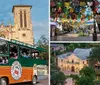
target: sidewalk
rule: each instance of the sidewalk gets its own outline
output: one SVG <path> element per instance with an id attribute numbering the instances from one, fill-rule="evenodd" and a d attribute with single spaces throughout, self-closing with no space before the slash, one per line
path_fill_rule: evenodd
<path id="1" fill-rule="evenodd" d="M 73 85 L 73 81 L 72 78 L 69 78 L 65 80 L 65 84 L 63 85 Z"/>

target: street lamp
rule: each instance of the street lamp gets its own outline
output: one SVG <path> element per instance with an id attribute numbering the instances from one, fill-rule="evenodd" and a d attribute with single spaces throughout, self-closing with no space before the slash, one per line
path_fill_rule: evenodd
<path id="1" fill-rule="evenodd" d="M 96 18 L 96 13 L 94 12 L 95 8 L 95 0 L 92 0 L 92 4 L 90 2 L 90 5 L 87 1 L 87 4 L 90 8 L 91 6 L 92 5 L 92 8 L 91 8 L 93 12 L 94 25 L 94 29 L 93 36 L 93 41 L 97 41 L 97 36 L 96 27 L 95 16 Z"/>
<path id="2" fill-rule="evenodd" d="M 96 16 L 94 12 L 94 30 L 93 37 L 93 41 L 97 41 L 97 35 L 96 28 L 95 17 Z"/>

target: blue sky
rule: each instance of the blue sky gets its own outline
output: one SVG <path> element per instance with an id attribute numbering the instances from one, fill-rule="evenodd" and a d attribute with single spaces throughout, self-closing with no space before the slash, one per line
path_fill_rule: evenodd
<path id="1" fill-rule="evenodd" d="M 48 7 L 49 2 L 48 1 L 50 0 L 22 0 L 22 4 L 31 5 L 32 5 L 31 13 L 33 25 L 33 29 L 35 42 L 37 42 L 37 41 L 40 37 L 41 35 L 45 35 L 47 38 L 49 34 L 49 30 L 48 27 L 49 29 L 48 20 L 49 22 L 48 17 L 48 9 L 49 5 Z M 9 21 L 10 19 L 13 24 L 13 18 L 12 9 L 13 5 L 17 5 L 21 4 L 21 0 L 1 0 L 0 3 L 0 23 L 1 25 L 3 19 L 5 25 L 9 24 Z"/>

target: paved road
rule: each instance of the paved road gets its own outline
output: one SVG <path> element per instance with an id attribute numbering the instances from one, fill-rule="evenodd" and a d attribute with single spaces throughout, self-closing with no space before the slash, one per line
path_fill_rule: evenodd
<path id="1" fill-rule="evenodd" d="M 35 85 L 48 85 L 48 80 L 46 79 L 47 80 L 43 80 L 37 81 L 39 82 Z M 10 84 L 13 85 L 32 85 L 31 82 L 29 82 L 25 83 L 15 84 Z"/>
<path id="2" fill-rule="evenodd" d="M 70 36 L 66 34 L 67 35 L 62 35 L 54 37 L 51 37 L 51 41 L 93 41 L 93 39 L 92 35 L 88 36 L 83 37 L 85 36 L 79 37 L 74 36 L 76 35 L 71 36 L 73 35 Z M 100 34 L 96 35 L 98 36 L 98 39 L 96 40 L 100 41 Z"/>

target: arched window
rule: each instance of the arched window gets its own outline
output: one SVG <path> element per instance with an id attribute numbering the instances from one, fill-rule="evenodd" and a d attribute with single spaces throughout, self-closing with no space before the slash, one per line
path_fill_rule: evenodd
<path id="1" fill-rule="evenodd" d="M 20 11 L 20 27 L 23 27 L 23 22 L 22 15 L 22 11 Z"/>
<path id="2" fill-rule="evenodd" d="M 75 72 L 75 69 L 73 65 L 71 68 L 72 73 L 73 72 Z"/>
<path id="3" fill-rule="evenodd" d="M 26 16 L 26 11 L 24 11 L 24 27 L 27 27 L 27 23 Z"/>

